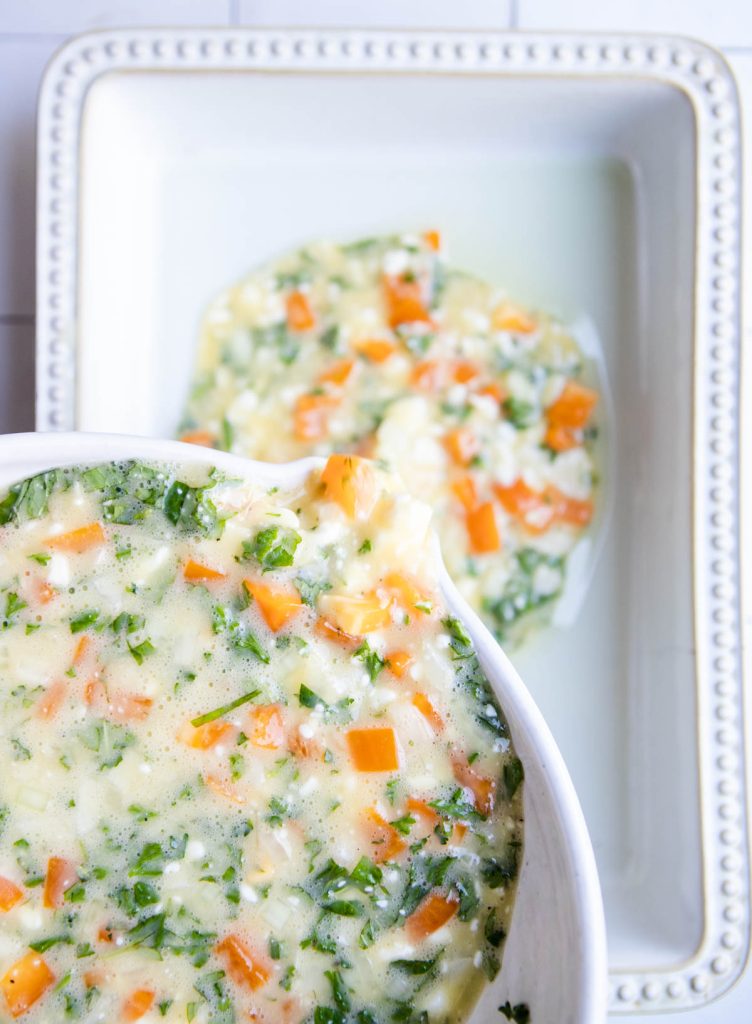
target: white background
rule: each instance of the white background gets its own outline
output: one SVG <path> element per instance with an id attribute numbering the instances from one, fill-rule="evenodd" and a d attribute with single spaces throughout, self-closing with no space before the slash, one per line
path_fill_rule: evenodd
<path id="1" fill-rule="evenodd" d="M 752 196 L 752 0 L 484 0 L 0 0 L 0 432 L 31 430 L 34 424 L 34 296 L 35 106 L 41 73 L 52 52 L 71 34 L 93 28 L 156 25 L 286 25 L 478 28 L 556 30 L 654 31 L 695 36 L 721 48 L 737 76 L 745 118 L 746 194 Z M 687 1024 L 745 1024 L 752 1021 L 752 969 L 748 969 L 734 990 L 713 1005 L 681 1016 Z M 752 257 L 745 263 L 745 297 L 752 312 Z M 752 200 L 746 212 L 746 240 L 752 239 Z M 656 1022 L 659 1018 L 630 1017 L 624 1021 Z M 752 330 L 746 331 L 747 351 L 752 343 Z"/>

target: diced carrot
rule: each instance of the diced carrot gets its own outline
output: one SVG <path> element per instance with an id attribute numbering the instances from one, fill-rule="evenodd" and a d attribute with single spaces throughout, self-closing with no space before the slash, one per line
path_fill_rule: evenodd
<path id="1" fill-rule="evenodd" d="M 453 380 L 458 383 L 467 383 L 479 376 L 480 372 L 478 365 L 472 362 L 464 360 L 454 362 L 452 369 Z"/>
<path id="2" fill-rule="evenodd" d="M 389 625 L 391 621 L 390 608 L 384 604 L 374 592 L 359 596 L 325 594 L 319 600 L 319 607 L 326 620 L 346 635 L 359 637 Z"/>
<path id="3" fill-rule="evenodd" d="M 388 669 L 398 678 L 402 678 L 414 659 L 410 652 L 403 650 L 387 651 L 386 660 Z"/>
<path id="4" fill-rule="evenodd" d="M 440 732 L 444 729 L 444 724 L 443 720 L 428 697 L 423 692 L 416 692 L 412 698 L 412 704 L 421 712 L 436 733 Z"/>
<path id="5" fill-rule="evenodd" d="M 36 601 L 40 604 L 45 605 L 49 603 L 58 595 L 58 591 L 46 581 L 36 580 L 34 587 Z"/>
<path id="6" fill-rule="evenodd" d="M 84 691 L 84 701 L 89 707 L 100 702 L 106 702 L 107 696 L 104 686 L 96 673 L 91 679 L 87 681 Z"/>
<path id="7" fill-rule="evenodd" d="M 356 769 L 363 772 L 372 772 L 393 771 L 398 769 L 399 763 L 395 731 L 390 727 L 376 727 L 374 728 L 354 728 L 347 731 L 346 736 L 348 746 L 351 757 Z"/>
<path id="8" fill-rule="evenodd" d="M 473 511 L 477 506 L 477 492 L 474 480 L 471 476 L 465 475 L 454 480 L 451 485 L 452 492 L 467 512 Z"/>
<path id="9" fill-rule="evenodd" d="M 306 1014 L 301 1007 L 300 1001 L 296 998 L 288 998 L 279 1003 L 275 1003 L 275 1013 L 274 1024 L 296 1024 L 305 1019 Z M 261 1008 L 251 1006 L 245 1009 L 245 1019 L 251 1024 L 265 1024 L 269 1019 Z"/>
<path id="10" fill-rule="evenodd" d="M 190 582 L 207 582 L 221 580 L 226 578 L 226 574 L 222 572 L 201 564 L 192 560 L 188 560 L 184 565 L 183 574 L 185 579 Z"/>
<path id="11" fill-rule="evenodd" d="M 98 987 L 102 985 L 105 976 L 103 971 L 96 969 L 86 971 L 83 975 L 84 984 L 87 989 Z"/>
<path id="12" fill-rule="evenodd" d="M 378 497 L 377 479 L 372 465 L 367 461 L 357 456 L 344 454 L 332 454 L 328 459 L 320 478 L 327 498 L 337 503 L 350 518 L 367 517 L 372 511 Z"/>
<path id="13" fill-rule="evenodd" d="M 493 312 L 491 316 L 491 322 L 494 329 L 523 334 L 531 333 L 537 328 L 537 323 L 524 309 L 510 302 L 502 302 Z"/>
<path id="14" fill-rule="evenodd" d="M 314 738 L 304 736 L 301 732 L 299 728 L 295 728 L 289 735 L 288 740 L 288 746 L 291 752 L 294 756 L 306 759 L 318 759 L 322 758 L 324 752 L 321 746 Z"/>
<path id="15" fill-rule="evenodd" d="M 413 797 L 408 797 L 406 804 L 406 809 L 408 813 L 420 819 L 425 827 L 431 831 L 440 824 L 441 819 L 437 812 L 424 801 Z M 450 840 L 455 845 L 460 845 L 467 831 L 467 826 L 459 822 L 454 822 Z"/>
<path id="16" fill-rule="evenodd" d="M 339 628 L 332 623 L 323 618 L 318 618 L 314 627 L 314 631 L 318 636 L 331 641 L 346 649 L 353 649 L 360 644 L 362 638 L 350 634 Z"/>
<path id="17" fill-rule="evenodd" d="M 295 1024 L 304 1019 L 305 1014 L 301 1008 L 300 1001 L 295 998 L 288 998 L 281 1003 L 279 1010 L 281 1017 L 279 1024 Z"/>
<path id="18" fill-rule="evenodd" d="M 287 296 L 286 303 L 287 328 L 298 332 L 311 330 L 316 325 L 316 319 L 308 296 L 301 291 L 294 291 Z"/>
<path id="19" fill-rule="evenodd" d="M 178 734 L 178 739 L 186 745 L 195 749 L 206 750 L 216 745 L 231 732 L 233 728 L 229 723 L 218 720 L 214 720 L 195 727 L 190 722 L 186 722 L 181 728 Z"/>
<path id="20" fill-rule="evenodd" d="M 496 521 L 494 508 L 491 502 L 485 502 L 468 512 L 466 521 L 471 550 L 477 554 L 494 552 L 500 550 L 501 542 Z"/>
<path id="21" fill-rule="evenodd" d="M 292 618 L 300 611 L 303 606 L 302 600 L 298 591 L 284 587 L 273 586 L 249 579 L 244 579 L 243 583 L 249 594 L 253 596 L 266 623 L 272 631 L 277 632 Z"/>
<path id="22" fill-rule="evenodd" d="M 106 707 L 104 710 L 107 717 L 117 722 L 142 721 L 148 716 L 153 705 L 153 700 L 148 697 L 121 691 L 110 692 Z"/>
<path id="23" fill-rule="evenodd" d="M 296 439 L 303 441 L 320 440 L 327 436 L 329 419 L 332 411 L 338 403 L 339 399 L 331 394 L 302 394 L 296 401 L 293 417 L 293 428 Z"/>
<path id="24" fill-rule="evenodd" d="M 552 450 L 559 452 L 567 451 L 582 444 L 584 429 L 598 400 L 597 392 L 572 380 L 568 380 L 559 396 L 545 411 L 547 423 L 545 442 Z"/>
<path id="25" fill-rule="evenodd" d="M 256 706 L 250 711 L 248 717 L 249 725 L 247 730 L 250 742 L 259 749 L 278 749 L 285 744 L 285 730 L 280 704 L 269 704 Z"/>
<path id="26" fill-rule="evenodd" d="M 455 822 L 452 831 L 451 842 L 455 845 L 459 845 L 463 840 L 467 832 L 467 826 L 460 822 Z"/>
<path id="27" fill-rule="evenodd" d="M 409 813 L 413 815 L 417 815 L 424 823 L 428 827 L 432 829 L 439 824 L 441 819 L 437 812 L 424 801 L 413 797 L 408 797 L 406 804 L 406 808 Z"/>
<path id="28" fill-rule="evenodd" d="M 67 684 L 61 680 L 57 680 L 48 686 L 36 706 L 35 711 L 35 717 L 47 720 L 52 718 L 57 712 L 63 703 L 69 688 Z"/>
<path id="29" fill-rule="evenodd" d="M 435 251 L 439 251 L 441 247 L 441 236 L 439 230 L 428 230 L 423 233 L 423 239 L 426 245 L 431 249 Z"/>
<path id="30" fill-rule="evenodd" d="M 494 493 L 507 513 L 516 519 L 531 533 L 541 534 L 550 528 L 557 516 L 557 505 L 550 493 L 536 491 L 528 486 L 522 478 L 518 478 L 511 486 L 505 487 L 499 484 L 493 484 Z"/>
<path id="31" fill-rule="evenodd" d="M 319 375 L 318 382 L 322 384 L 331 384 L 340 387 L 346 383 L 350 376 L 355 364 L 353 359 L 343 359 L 334 363 Z"/>
<path id="32" fill-rule="evenodd" d="M 375 808 L 368 808 L 366 812 L 365 828 L 369 843 L 373 846 L 373 860 L 378 864 L 393 860 L 406 848 L 406 843 L 395 828 L 381 816 Z"/>
<path id="33" fill-rule="evenodd" d="M 10 1014 L 14 1018 L 21 1016 L 35 1004 L 55 981 L 55 976 L 41 955 L 30 950 L 8 970 L 0 980 L 0 990 L 3 994 Z"/>
<path id="34" fill-rule="evenodd" d="M 568 380 L 558 398 L 545 411 L 546 418 L 550 426 L 579 430 L 585 427 L 598 401 L 598 396 L 597 392 L 573 380 Z"/>
<path id="35" fill-rule="evenodd" d="M 133 1022 L 141 1019 L 151 1008 L 154 1002 L 155 996 L 155 992 L 147 989 L 137 989 L 128 996 L 123 1004 L 121 1016 L 124 1021 Z"/>
<path id="36" fill-rule="evenodd" d="M 464 426 L 453 429 L 447 432 L 443 439 L 444 446 L 451 457 L 459 466 L 467 466 L 480 451 L 480 443 L 475 433 L 468 427 Z"/>
<path id="37" fill-rule="evenodd" d="M 466 758 L 461 755 L 454 755 L 452 759 L 453 770 L 455 778 L 460 785 L 472 792 L 475 807 L 482 814 L 489 815 L 493 810 L 495 803 L 496 785 L 495 781 L 479 774 L 470 766 Z"/>
<path id="38" fill-rule="evenodd" d="M 402 276 L 385 275 L 383 282 L 384 294 L 387 312 L 387 319 L 390 327 L 394 328 L 406 323 L 426 323 L 431 324 L 433 322 L 424 300 L 423 288 L 418 280 Z"/>
<path id="39" fill-rule="evenodd" d="M 448 386 L 451 379 L 452 370 L 451 365 L 447 360 L 423 360 L 415 365 L 412 371 L 410 381 L 414 387 L 424 392 L 435 393 Z"/>
<path id="40" fill-rule="evenodd" d="M 433 891 L 426 896 L 406 922 L 405 931 L 409 940 L 415 942 L 421 941 L 441 928 L 457 913 L 459 906 L 459 897 L 453 892 L 447 895 Z"/>
<path id="41" fill-rule="evenodd" d="M 8 878 L 0 876 L 0 912 L 7 912 L 13 908 L 23 897 L 23 891 Z"/>
<path id="42" fill-rule="evenodd" d="M 241 806 L 245 804 L 246 799 L 229 780 L 214 774 L 209 773 L 202 776 L 203 780 L 206 785 L 214 794 L 235 804 Z"/>
<path id="43" fill-rule="evenodd" d="M 396 347 L 391 341 L 384 339 L 365 339 L 354 344 L 356 351 L 363 355 L 371 362 L 380 364 L 384 362 L 396 353 Z"/>
<path id="44" fill-rule="evenodd" d="M 111 944 L 115 942 L 119 934 L 111 925 L 105 924 L 100 927 L 97 934 L 97 941 L 106 944 Z"/>
<path id="45" fill-rule="evenodd" d="M 544 437 L 544 444 L 553 451 L 560 453 L 567 451 L 580 446 L 582 442 L 581 432 L 568 427 L 548 425 Z"/>
<path id="46" fill-rule="evenodd" d="M 68 859 L 57 857 L 50 857 L 48 862 L 43 894 L 43 906 L 49 909 L 55 909 L 62 906 L 64 893 L 79 881 L 76 865 Z"/>
<path id="47" fill-rule="evenodd" d="M 46 546 L 57 550 L 75 553 L 81 553 L 93 547 L 103 544 L 107 539 L 101 523 L 95 522 L 67 532 L 50 536 L 43 542 Z"/>
<path id="48" fill-rule="evenodd" d="M 491 398 L 500 405 L 508 395 L 507 391 L 503 388 L 501 384 L 497 382 L 492 382 L 480 387 L 477 391 L 478 395 Z"/>
<path id="49" fill-rule="evenodd" d="M 216 438 L 209 432 L 201 430 L 184 432 L 179 439 L 182 442 L 210 448 L 215 447 Z"/>
<path id="50" fill-rule="evenodd" d="M 226 964 L 228 973 L 235 983 L 255 991 L 264 986 L 268 981 L 272 973 L 270 965 L 258 954 L 250 949 L 237 935 L 229 934 L 215 947 L 217 954 L 221 956 Z"/>
<path id="51" fill-rule="evenodd" d="M 83 660 L 87 653 L 91 645 L 91 637 L 84 635 L 78 639 L 72 657 L 72 664 L 75 666 L 79 665 Z"/>
<path id="52" fill-rule="evenodd" d="M 591 522 L 593 514 L 593 501 L 588 499 L 583 500 L 575 499 L 565 495 L 551 486 L 548 490 L 557 508 L 557 519 L 565 524 L 580 527 L 585 527 Z"/>
<path id="53" fill-rule="evenodd" d="M 417 606 L 426 602 L 426 598 L 412 581 L 399 572 L 388 572 L 384 579 L 383 585 L 392 595 L 399 605 L 407 612 L 413 611 Z"/>

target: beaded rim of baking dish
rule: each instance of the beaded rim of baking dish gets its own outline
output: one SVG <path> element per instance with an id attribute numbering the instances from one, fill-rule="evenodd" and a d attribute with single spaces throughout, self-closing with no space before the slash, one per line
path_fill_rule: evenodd
<path id="1" fill-rule="evenodd" d="M 680 88 L 692 102 L 697 124 L 698 195 L 694 405 L 695 411 L 693 514 L 696 574 L 694 585 L 705 918 L 703 941 L 691 959 L 672 970 L 611 971 L 608 1004 L 612 1012 L 676 1010 L 702 1005 L 726 991 L 741 974 L 747 959 L 750 932 L 749 857 L 746 814 L 739 560 L 739 373 L 740 143 L 739 110 L 733 76 L 720 55 L 702 43 L 680 38 L 642 36 L 352 30 L 159 29 L 110 31 L 83 35 L 68 42 L 49 63 L 40 95 L 38 127 L 37 329 L 37 430 L 75 430 L 75 336 L 76 308 L 77 154 L 86 91 L 99 76 L 115 69 L 320 70 L 591 77 L 649 78 Z"/>

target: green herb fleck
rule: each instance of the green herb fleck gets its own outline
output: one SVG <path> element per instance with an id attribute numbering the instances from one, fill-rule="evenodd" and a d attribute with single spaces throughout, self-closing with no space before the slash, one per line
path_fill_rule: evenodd
<path id="1" fill-rule="evenodd" d="M 237 708 L 252 700 L 262 692 L 258 689 L 254 689 L 228 703 L 191 720 L 191 724 L 196 728 L 222 717 Z"/>

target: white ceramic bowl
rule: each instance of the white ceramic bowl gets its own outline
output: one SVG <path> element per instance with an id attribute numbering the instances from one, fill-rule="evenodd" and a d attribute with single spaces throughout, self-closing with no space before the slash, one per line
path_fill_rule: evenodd
<path id="1" fill-rule="evenodd" d="M 476 614 L 461 597 L 442 566 L 440 584 L 447 606 L 466 626 L 488 678 L 501 703 L 525 771 L 524 807 L 525 817 L 524 855 L 515 910 L 500 975 L 484 991 L 469 1024 L 504 1021 L 497 1008 L 505 1002 L 529 1004 L 532 1024 L 603 1024 L 606 1011 L 607 967 L 604 915 L 594 857 L 582 813 L 564 762 L 541 715 L 513 666 Z M 323 461 L 313 458 L 280 465 L 253 462 L 225 453 L 174 442 L 123 436 L 68 433 L 9 435 L 0 438 L 0 490 L 32 474 L 54 467 L 127 459 L 215 465 L 232 475 L 268 486 L 293 486 Z"/>

